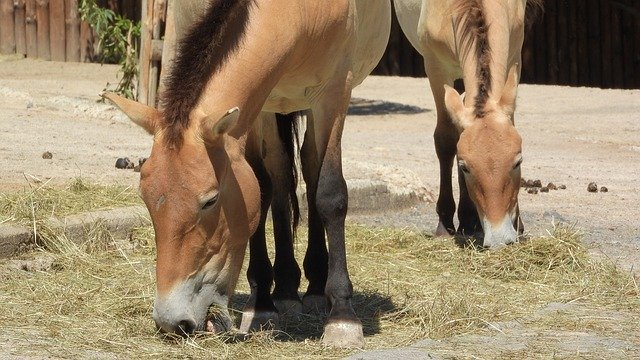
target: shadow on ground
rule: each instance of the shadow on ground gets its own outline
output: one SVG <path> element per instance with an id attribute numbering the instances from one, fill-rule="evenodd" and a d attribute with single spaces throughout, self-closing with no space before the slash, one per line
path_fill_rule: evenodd
<path id="1" fill-rule="evenodd" d="M 365 337 L 375 335 L 381 333 L 380 322 L 380 318 L 386 314 L 397 311 L 397 307 L 388 296 L 383 296 L 377 293 L 371 292 L 355 292 L 352 301 L 357 317 L 361 320 L 363 327 L 363 332 Z M 279 331 L 273 334 L 278 341 L 293 341 L 300 342 L 308 339 L 313 340 L 318 340 L 321 338 L 327 317 L 327 312 L 316 313 L 300 314 L 296 316 L 288 316 L 280 319 L 280 324 Z M 243 307 L 249 298 L 249 294 L 236 294 L 230 309 L 236 316 L 238 326 Z"/>
<path id="2" fill-rule="evenodd" d="M 393 102 L 356 98 L 352 98 L 348 111 L 348 115 L 360 116 L 365 115 L 407 115 L 423 113 L 432 111 L 432 110 L 416 106 Z"/>

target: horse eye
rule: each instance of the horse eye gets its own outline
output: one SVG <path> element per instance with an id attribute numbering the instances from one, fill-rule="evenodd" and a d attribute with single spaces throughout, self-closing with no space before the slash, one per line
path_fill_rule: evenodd
<path id="1" fill-rule="evenodd" d="M 460 161 L 458 164 L 459 167 L 462 172 L 469 174 L 470 172 L 465 162 L 464 161 Z"/>
<path id="2" fill-rule="evenodd" d="M 218 194 L 217 194 L 211 198 L 204 203 L 202 207 L 203 210 L 206 209 L 210 208 L 215 205 L 218 199 Z"/>
<path id="3" fill-rule="evenodd" d="M 523 159 L 521 158 L 514 164 L 513 168 L 514 170 L 519 168 L 521 166 Z"/>

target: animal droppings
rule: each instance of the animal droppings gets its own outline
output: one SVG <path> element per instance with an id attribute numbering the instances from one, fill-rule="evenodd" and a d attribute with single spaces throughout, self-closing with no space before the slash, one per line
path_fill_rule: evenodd
<path id="1" fill-rule="evenodd" d="M 520 181 L 520 187 L 526 187 L 526 183 L 527 181 L 523 178 L 521 178 Z"/>
<path id="2" fill-rule="evenodd" d="M 42 154 L 42 158 L 45 159 L 52 159 L 52 155 L 53 156 L 51 152 L 47 151 L 46 151 Z"/>
<path id="3" fill-rule="evenodd" d="M 527 192 L 530 194 L 538 194 L 538 189 L 536 188 L 532 188 L 534 187 L 527 189 Z"/>
<path id="4" fill-rule="evenodd" d="M 604 186 L 603 185 L 600 189 L 600 192 L 608 192 L 608 188 Z"/>
<path id="5" fill-rule="evenodd" d="M 587 191 L 590 192 L 598 192 L 598 188 L 596 183 L 594 182 L 592 182 L 588 184 Z"/>
<path id="6" fill-rule="evenodd" d="M 562 184 L 563 185 L 559 185 L 558 188 L 559 189 L 563 190 L 566 189 L 566 185 Z"/>
<path id="7" fill-rule="evenodd" d="M 534 186 L 534 181 L 530 179 L 528 180 L 526 180 L 525 184 L 527 188 L 535 187 Z"/>
<path id="8" fill-rule="evenodd" d="M 549 192 L 549 188 L 547 187 L 541 187 L 540 190 L 540 192 L 547 193 Z"/>
<path id="9" fill-rule="evenodd" d="M 542 183 L 541 180 L 537 179 L 539 180 L 534 180 L 533 183 L 533 187 L 540 188 L 542 187 Z"/>
<path id="10" fill-rule="evenodd" d="M 147 158 L 145 157 L 140 157 L 138 160 L 138 164 L 140 167 L 146 162 Z"/>
<path id="11" fill-rule="evenodd" d="M 551 182 L 550 181 L 546 187 L 550 190 L 556 190 L 559 188 L 553 183 Z"/>
<path id="12" fill-rule="evenodd" d="M 142 165 L 137 164 L 139 165 L 135 165 L 133 169 L 134 172 L 140 172 L 141 166 Z"/>
<path id="13" fill-rule="evenodd" d="M 133 163 L 128 157 L 123 157 L 125 158 L 118 158 L 116 162 L 115 167 L 119 169 L 132 169 L 134 168 L 134 164 Z"/>

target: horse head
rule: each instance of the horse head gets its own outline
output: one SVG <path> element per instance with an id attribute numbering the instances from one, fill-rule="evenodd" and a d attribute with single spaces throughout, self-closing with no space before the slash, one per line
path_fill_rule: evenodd
<path id="1" fill-rule="evenodd" d="M 513 120 L 518 82 L 517 77 L 517 68 L 515 65 L 510 71 L 500 98 L 488 101 L 481 116 L 471 107 L 465 106 L 460 95 L 452 88 L 445 84 L 445 104 L 451 118 L 461 132 L 457 147 L 458 167 L 466 183 L 467 191 L 476 208 L 484 232 L 483 246 L 492 247 L 515 242 L 521 229 L 518 206 L 518 194 L 520 185 L 522 156 L 522 140 L 515 127 Z"/>
<path id="2" fill-rule="evenodd" d="M 240 272 L 248 239 L 256 229 L 260 215 L 260 191 L 256 177 L 244 157 L 244 147 L 240 141 L 227 134 L 237 123 L 239 110 L 235 108 L 220 114 L 198 115 L 194 110 L 179 143 L 169 142 L 162 112 L 148 106 L 110 94 L 103 95 L 113 102 L 135 123 L 154 136 L 151 155 L 141 168 L 140 181 L 140 193 L 149 212 L 154 228 L 157 253 L 156 271 L 157 289 L 152 317 L 161 331 L 183 335 L 205 330 L 210 331 L 228 330 L 233 326 L 227 308 Z M 214 304 L 218 309 L 216 319 L 207 319 L 208 308 Z"/>

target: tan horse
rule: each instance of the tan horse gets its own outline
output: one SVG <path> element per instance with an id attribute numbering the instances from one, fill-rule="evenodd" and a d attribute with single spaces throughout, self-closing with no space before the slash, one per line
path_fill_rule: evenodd
<path id="1" fill-rule="evenodd" d="M 341 135 L 352 88 L 360 83 L 373 69 L 384 52 L 390 26 L 390 0 L 346 0 L 324 1 L 255 0 L 199 1 L 191 0 L 176 2 L 190 11 L 176 11 L 197 18 L 180 42 L 174 65 L 165 85 L 161 111 L 109 94 L 109 98 L 135 122 L 154 136 L 151 154 L 141 171 L 140 190 L 154 225 L 157 249 L 157 291 L 153 314 L 155 322 L 162 331 L 183 334 L 215 329 L 217 324 L 226 330 L 232 326 L 227 307 L 236 285 L 248 240 L 259 225 L 261 216 L 259 183 L 245 156 L 248 133 L 261 111 L 285 113 L 311 108 L 304 152 L 309 155 L 303 169 L 310 202 L 321 229 L 328 237 L 328 256 L 319 271 L 325 271 L 326 284 L 311 281 L 304 299 L 314 303 L 315 289 L 321 288 L 331 308 L 323 334 L 324 343 L 340 346 L 363 346 L 362 326 L 351 305 L 352 287 L 347 270 L 344 237 L 344 221 L 347 209 L 347 191 L 341 164 Z M 211 304 L 220 307 L 218 321 L 206 318 Z"/>
<path id="2" fill-rule="evenodd" d="M 540 0 L 393 0 L 402 29 L 414 47 L 423 55 L 425 67 L 436 103 L 437 124 L 434 136 L 437 154 L 440 162 L 440 190 L 437 205 L 439 220 L 436 235 L 456 234 L 453 218 L 455 210 L 451 181 L 454 156 L 458 157 L 460 196 L 458 213 L 459 225 L 457 233 L 464 236 L 477 235 L 486 248 L 514 242 L 523 231 L 519 213 L 518 200 L 522 158 L 522 141 L 514 125 L 514 115 L 525 23 L 525 9 L 528 17 L 542 6 Z M 466 92 L 463 99 L 453 87 L 454 80 L 462 78 Z"/>

